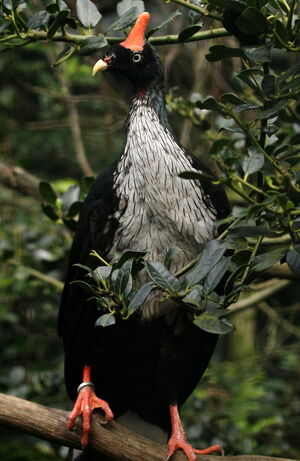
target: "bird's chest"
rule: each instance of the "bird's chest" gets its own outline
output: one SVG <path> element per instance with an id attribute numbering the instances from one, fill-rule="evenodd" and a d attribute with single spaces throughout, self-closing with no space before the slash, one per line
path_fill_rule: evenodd
<path id="1" fill-rule="evenodd" d="M 169 131 L 160 124 L 155 112 L 148 108 L 146 112 L 138 115 L 131 122 L 128 133 L 126 146 L 115 173 L 115 192 L 118 198 L 119 207 L 115 214 L 119 224 L 118 229 L 114 237 L 112 252 L 129 249 L 136 250 L 148 250 L 148 258 L 152 260 L 162 260 L 167 250 L 172 247 L 177 246 L 183 250 L 181 255 L 176 262 L 176 266 L 181 266 L 193 258 L 199 251 L 203 243 L 213 237 L 213 226 L 214 216 L 211 210 L 204 202 L 201 187 L 197 183 L 179 178 L 177 173 L 193 169 L 190 161 L 178 145 Z"/>

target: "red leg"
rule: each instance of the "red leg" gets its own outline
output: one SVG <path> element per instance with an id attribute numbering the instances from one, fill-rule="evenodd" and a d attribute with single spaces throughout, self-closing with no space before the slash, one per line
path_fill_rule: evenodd
<path id="1" fill-rule="evenodd" d="M 196 461 L 196 454 L 210 454 L 214 452 L 224 453 L 220 445 L 214 445 L 205 449 L 199 450 L 193 448 L 191 444 L 188 443 L 184 429 L 179 416 L 178 408 L 177 404 L 172 404 L 174 405 L 170 405 L 170 412 L 172 429 L 172 433 L 167 445 L 169 451 L 167 460 L 169 460 L 178 449 L 182 449 L 186 456 L 189 461 Z"/>
<path id="2" fill-rule="evenodd" d="M 76 418 L 82 413 L 83 419 L 83 434 L 81 442 L 83 447 L 87 445 L 89 436 L 90 428 L 90 421 L 92 412 L 95 408 L 99 408 L 103 410 L 105 414 L 107 420 L 113 420 L 113 414 L 107 402 L 97 397 L 94 391 L 94 387 L 90 380 L 91 367 L 85 365 L 83 372 L 83 382 L 80 386 L 79 393 L 73 409 L 68 418 L 67 426 L 69 430 L 72 430 L 74 426 Z"/>

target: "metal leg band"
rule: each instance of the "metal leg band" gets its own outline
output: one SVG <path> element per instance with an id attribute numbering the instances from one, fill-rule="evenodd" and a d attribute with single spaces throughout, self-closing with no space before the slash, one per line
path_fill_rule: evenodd
<path id="1" fill-rule="evenodd" d="M 82 390 L 81 389 L 87 386 L 89 386 L 93 388 L 94 389 L 95 387 L 93 383 L 88 381 L 87 382 L 83 382 L 79 385 L 77 389 L 77 393 L 78 393 Z"/>

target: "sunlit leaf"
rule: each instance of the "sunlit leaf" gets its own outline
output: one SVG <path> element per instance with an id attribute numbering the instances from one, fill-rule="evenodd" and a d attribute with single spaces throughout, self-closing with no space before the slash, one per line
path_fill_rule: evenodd
<path id="1" fill-rule="evenodd" d="M 88 28 L 93 27 L 95 27 L 101 19 L 102 17 L 95 4 L 90 0 L 77 0 L 76 4 L 77 10 L 77 16 L 80 21 L 84 27 Z"/>
<path id="2" fill-rule="evenodd" d="M 115 316 L 113 314 L 109 313 L 110 314 L 104 314 L 99 317 L 95 323 L 95 327 L 99 327 L 100 326 L 102 327 L 106 327 L 114 325 L 116 322 Z"/>

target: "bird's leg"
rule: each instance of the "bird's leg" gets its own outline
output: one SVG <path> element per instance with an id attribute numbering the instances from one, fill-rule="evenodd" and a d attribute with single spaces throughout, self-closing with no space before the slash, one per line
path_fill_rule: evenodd
<path id="1" fill-rule="evenodd" d="M 171 436 L 167 444 L 168 448 L 168 461 L 172 456 L 176 450 L 181 449 L 183 450 L 186 456 L 189 461 L 196 461 L 196 454 L 210 454 L 214 452 L 223 452 L 223 451 L 220 445 L 214 445 L 205 449 L 199 450 L 193 448 L 191 444 L 188 443 L 184 429 L 179 415 L 177 403 L 170 405 L 170 411 L 172 431 Z"/>
<path id="2" fill-rule="evenodd" d="M 82 414 L 83 420 L 83 433 L 81 443 L 83 448 L 87 445 L 89 437 L 91 415 L 94 409 L 99 408 L 105 412 L 105 418 L 109 421 L 113 419 L 113 414 L 107 402 L 97 397 L 94 390 L 94 386 L 90 379 L 91 373 L 91 367 L 85 365 L 83 372 L 83 382 L 79 385 L 78 390 L 78 396 L 73 409 L 68 418 L 67 425 L 68 429 L 72 430 L 74 426 L 77 417 Z"/>

